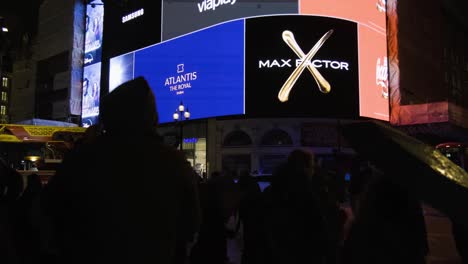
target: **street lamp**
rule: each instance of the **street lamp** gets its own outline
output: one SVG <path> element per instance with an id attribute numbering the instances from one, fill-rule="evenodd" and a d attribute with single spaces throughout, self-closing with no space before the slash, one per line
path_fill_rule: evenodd
<path id="1" fill-rule="evenodd" d="M 2 28 L 2 32 L 9 32 L 8 29 L 9 28 L 3 27 Z"/>
<path id="2" fill-rule="evenodd" d="M 184 106 L 182 101 L 181 100 L 180 104 L 173 114 L 173 118 L 177 125 L 178 123 L 179 125 L 179 130 L 180 142 L 179 149 L 182 150 L 183 138 L 183 123 L 178 121 L 188 120 L 190 117 L 190 113 L 188 107 L 186 107 Z"/>

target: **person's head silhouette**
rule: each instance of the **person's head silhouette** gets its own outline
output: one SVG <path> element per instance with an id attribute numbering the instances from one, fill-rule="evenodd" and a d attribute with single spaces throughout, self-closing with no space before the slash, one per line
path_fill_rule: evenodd
<path id="1" fill-rule="evenodd" d="M 106 133 L 119 134 L 125 133 L 142 134 L 154 134 L 158 120 L 158 116 L 156 108 L 155 97 L 147 82 L 143 77 L 139 77 L 119 86 L 110 93 L 102 98 L 100 118 L 104 129 Z M 125 124 L 131 124 L 132 128 L 130 132 L 128 128 Z"/>

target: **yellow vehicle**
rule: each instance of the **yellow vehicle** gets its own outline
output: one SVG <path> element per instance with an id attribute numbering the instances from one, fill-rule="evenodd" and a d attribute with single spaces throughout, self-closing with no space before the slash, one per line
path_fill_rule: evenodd
<path id="1" fill-rule="evenodd" d="M 10 167 L 17 169 L 21 174 L 30 173 L 33 168 L 38 168 L 38 174 L 46 178 L 54 173 L 57 165 L 60 164 L 65 153 L 70 150 L 77 141 L 84 136 L 86 128 L 80 127 L 41 126 L 33 125 L 5 124 L 0 124 L 0 156 Z"/>

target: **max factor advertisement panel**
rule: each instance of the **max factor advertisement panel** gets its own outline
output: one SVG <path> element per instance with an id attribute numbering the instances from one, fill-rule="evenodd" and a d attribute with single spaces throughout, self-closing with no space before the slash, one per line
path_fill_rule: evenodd
<path id="1" fill-rule="evenodd" d="M 182 101 L 193 119 L 217 116 L 244 114 L 244 20 L 239 20 L 230 23 L 226 23 L 175 39 L 165 42 L 119 57 L 111 59 L 110 67 L 111 89 L 119 86 L 118 78 L 122 82 L 137 76 L 145 76 L 156 96 L 156 101 L 160 123 L 173 122 L 173 114 Z"/>
<path id="2" fill-rule="evenodd" d="M 162 38 L 165 40 L 175 37 L 226 21 L 254 16 L 285 14 L 298 14 L 298 0 L 275 0 L 271 1 L 251 0 L 195 0 L 191 1 L 183 0 L 163 0 L 163 17 Z"/>
<path id="3" fill-rule="evenodd" d="M 358 96 L 359 85 L 357 27 L 356 23 L 345 20 L 323 17 L 291 15 L 287 16 L 259 17 L 246 20 L 246 113 L 250 116 L 303 116 L 326 117 L 357 117 L 359 113 Z"/>
<path id="4" fill-rule="evenodd" d="M 321 1 L 300 0 L 300 14 L 320 15 L 351 20 L 357 23 L 358 27 L 359 57 L 359 73 L 360 85 L 359 93 L 360 115 L 364 116 L 389 121 L 389 97 L 388 66 L 389 62 L 387 54 L 386 5 L 387 0 L 355 0 L 351 1 L 347 0 Z"/>

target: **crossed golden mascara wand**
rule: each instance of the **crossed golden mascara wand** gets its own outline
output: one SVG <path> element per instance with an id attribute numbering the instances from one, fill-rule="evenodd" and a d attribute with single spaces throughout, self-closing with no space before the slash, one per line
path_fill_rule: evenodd
<path id="1" fill-rule="evenodd" d="M 278 98 L 281 102 L 285 102 L 288 100 L 289 94 L 294 85 L 306 67 L 310 72 L 314 78 L 319 88 L 322 93 L 326 93 L 330 92 L 331 88 L 330 84 L 310 62 L 315 55 L 328 38 L 332 35 L 333 31 L 334 30 L 330 30 L 322 36 L 320 40 L 314 45 L 307 55 L 304 53 L 295 40 L 294 35 L 291 31 L 286 30 L 282 34 L 283 40 L 295 53 L 302 61 L 296 68 L 288 78 L 283 85 L 278 94 Z"/>

